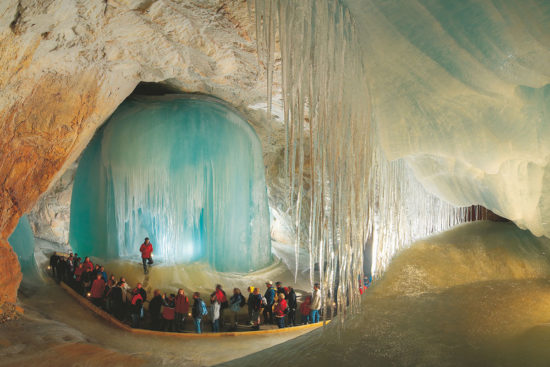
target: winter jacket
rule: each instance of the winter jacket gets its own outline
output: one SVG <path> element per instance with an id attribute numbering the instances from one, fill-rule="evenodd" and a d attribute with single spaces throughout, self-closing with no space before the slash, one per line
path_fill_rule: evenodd
<path id="1" fill-rule="evenodd" d="M 151 243 L 150 242 L 147 244 L 143 243 L 140 247 L 140 251 L 143 259 L 147 259 L 151 258 L 151 255 L 153 251 L 153 247 Z"/>
<path id="2" fill-rule="evenodd" d="M 175 300 L 175 312 L 180 314 L 184 314 L 186 315 L 189 311 L 189 301 L 187 296 L 177 294 Z"/>
<path id="3" fill-rule="evenodd" d="M 89 269 L 93 271 L 94 270 L 94 266 L 92 262 L 90 261 L 87 261 L 83 262 L 83 268 L 85 272 L 88 268 Z"/>
<path id="4" fill-rule="evenodd" d="M 288 308 L 287 303 L 285 299 L 281 299 L 275 306 L 273 311 L 275 317 L 284 317 L 285 315 L 285 310 Z"/>
<path id="5" fill-rule="evenodd" d="M 218 320 L 220 317 L 220 312 L 221 306 L 219 302 L 215 301 L 211 306 L 211 309 L 212 321 Z"/>
<path id="6" fill-rule="evenodd" d="M 162 315 L 163 319 L 168 320 L 174 320 L 175 318 L 175 308 L 173 303 L 171 302 L 167 303 L 165 303 L 165 307 L 163 308 Z"/>
<path id="7" fill-rule="evenodd" d="M 143 288 L 139 288 L 138 290 L 141 296 L 142 296 L 143 301 L 144 303 L 147 299 L 147 293 L 145 289 Z"/>
<path id="8" fill-rule="evenodd" d="M 306 300 L 306 301 L 301 304 L 300 307 L 300 313 L 304 316 L 306 316 L 310 314 L 310 302 Z"/>
<path id="9" fill-rule="evenodd" d="M 101 278 L 99 279 L 95 279 L 92 284 L 91 291 L 91 297 L 94 298 L 103 298 L 105 291 L 105 284 L 104 280 Z"/>
<path id="10" fill-rule="evenodd" d="M 152 317 L 152 318 L 156 318 L 160 316 L 161 312 L 161 308 L 164 303 L 164 302 L 161 295 L 156 295 L 158 296 L 153 297 L 149 304 L 149 312 Z"/>
<path id="11" fill-rule="evenodd" d="M 139 293 L 134 295 L 133 296 L 131 302 L 131 309 L 132 313 L 137 314 L 138 314 L 141 312 L 141 308 L 143 303 L 143 300 L 140 294 Z"/>
<path id="12" fill-rule="evenodd" d="M 320 290 L 318 289 L 313 291 L 311 303 L 310 308 L 312 310 L 319 310 L 321 307 L 321 297 Z"/>
<path id="13" fill-rule="evenodd" d="M 260 294 L 254 295 L 256 294 L 251 294 L 249 298 L 249 307 L 252 307 L 252 310 L 259 312 L 262 307 L 262 297 Z"/>
<path id="14" fill-rule="evenodd" d="M 248 309 L 250 310 L 254 310 L 254 299 L 255 295 L 253 293 L 249 293 L 249 296 L 247 301 Z"/>
<path id="15" fill-rule="evenodd" d="M 83 266 L 82 268 L 79 267 L 75 269 L 74 274 L 76 281 L 80 281 L 84 270 Z"/>
<path id="16" fill-rule="evenodd" d="M 192 317 L 195 318 L 201 318 L 202 316 L 201 303 L 203 302 L 201 299 L 197 298 L 194 301 L 194 303 L 192 309 Z"/>
<path id="17" fill-rule="evenodd" d="M 87 271 L 83 273 L 81 279 L 83 283 L 87 286 L 89 286 L 91 283 L 93 279 L 92 276 L 92 272 L 88 271 Z"/>
<path id="18" fill-rule="evenodd" d="M 222 290 L 222 289 L 218 289 L 212 293 L 210 298 L 214 297 L 215 295 L 217 303 L 220 303 L 221 309 L 224 309 L 228 307 L 228 302 L 225 291 Z"/>
<path id="19" fill-rule="evenodd" d="M 245 302 L 244 297 L 243 298 L 242 294 L 235 294 L 231 297 L 230 302 L 230 306 L 231 310 L 235 312 L 239 312 L 242 303 L 243 304 Z"/>
<path id="20" fill-rule="evenodd" d="M 290 290 L 287 297 L 287 304 L 289 308 L 289 309 L 296 310 L 297 308 L 297 303 L 296 294 L 294 290 Z"/>
<path id="21" fill-rule="evenodd" d="M 131 301 L 132 297 L 132 291 L 127 283 L 123 283 L 122 287 L 121 285 L 122 294 L 122 298 L 124 303 L 127 303 Z"/>
<path id="22" fill-rule="evenodd" d="M 123 300 L 122 294 L 123 290 L 119 287 L 113 287 L 109 293 L 109 297 L 112 301 L 113 302 L 117 304 L 122 304 Z"/>
<path id="23" fill-rule="evenodd" d="M 272 287 L 268 287 L 264 295 L 267 301 L 267 304 L 268 306 L 273 305 L 275 298 L 275 291 Z"/>

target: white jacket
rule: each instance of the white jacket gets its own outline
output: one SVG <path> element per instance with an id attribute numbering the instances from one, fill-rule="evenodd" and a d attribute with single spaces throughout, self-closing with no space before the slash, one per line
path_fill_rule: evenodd
<path id="1" fill-rule="evenodd" d="M 211 317 L 213 322 L 216 320 L 220 318 L 220 308 L 221 310 L 220 302 L 219 304 L 216 300 L 211 306 Z"/>
<path id="2" fill-rule="evenodd" d="M 319 289 L 313 291 L 312 298 L 310 306 L 311 311 L 312 310 L 319 310 L 321 307 L 321 294 Z"/>

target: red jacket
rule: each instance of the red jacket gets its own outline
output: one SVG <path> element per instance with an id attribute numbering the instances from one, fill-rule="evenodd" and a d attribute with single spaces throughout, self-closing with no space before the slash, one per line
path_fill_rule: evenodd
<path id="1" fill-rule="evenodd" d="M 138 301 L 139 301 L 143 302 L 143 298 L 139 293 L 132 295 L 131 303 L 132 305 L 136 305 Z"/>
<path id="2" fill-rule="evenodd" d="M 88 268 L 93 271 L 94 270 L 94 266 L 92 262 L 91 261 L 85 262 L 87 261 L 83 262 L 83 265 L 84 273 Z"/>
<path id="3" fill-rule="evenodd" d="M 91 291 L 91 297 L 94 298 L 103 298 L 105 290 L 105 284 L 104 280 L 102 278 L 98 279 L 95 279 L 92 284 Z"/>
<path id="4" fill-rule="evenodd" d="M 140 247 L 140 251 L 142 254 L 142 258 L 147 259 L 149 259 L 151 256 L 152 251 L 153 253 L 153 247 L 151 243 L 150 242 L 147 244 L 143 243 Z"/>
<path id="5" fill-rule="evenodd" d="M 215 293 L 216 293 L 216 300 L 219 302 L 217 303 L 224 304 L 222 303 L 227 302 L 227 299 L 225 294 L 221 289 L 217 289 Z"/>
<path id="6" fill-rule="evenodd" d="M 308 302 L 307 300 L 301 304 L 300 307 L 300 311 L 302 315 L 306 316 L 310 314 L 310 310 L 309 305 L 310 307 L 310 302 Z"/>
<path id="7" fill-rule="evenodd" d="M 173 307 L 169 307 L 165 306 L 162 312 L 162 317 L 166 320 L 174 320 L 175 318 L 175 310 Z"/>
<path id="8" fill-rule="evenodd" d="M 189 310 L 189 301 L 187 296 L 178 294 L 175 299 L 175 312 L 178 313 L 187 315 L 187 314 Z"/>
<path id="9" fill-rule="evenodd" d="M 81 267 L 77 267 L 74 272 L 75 277 L 76 281 L 80 281 L 81 279 L 82 274 L 84 271 L 84 267 L 80 268 Z"/>
<path id="10" fill-rule="evenodd" d="M 285 299 L 281 299 L 277 304 L 273 310 L 275 317 L 284 317 L 285 315 L 285 311 L 287 308 L 287 303 Z"/>

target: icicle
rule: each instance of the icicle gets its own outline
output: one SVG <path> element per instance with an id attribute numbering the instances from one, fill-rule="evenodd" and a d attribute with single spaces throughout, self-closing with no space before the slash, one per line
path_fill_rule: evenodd
<path id="1" fill-rule="evenodd" d="M 364 56 L 358 43 L 352 16 L 340 1 L 249 0 L 249 5 L 255 7 L 258 51 L 267 69 L 268 93 L 268 114 L 271 105 L 274 42 L 280 41 L 285 130 L 285 172 L 288 176 L 290 211 L 297 235 L 296 254 L 300 246 L 307 246 L 310 254 L 310 282 L 321 281 L 326 311 L 338 309 L 339 313 L 345 315 L 348 307 L 356 309 L 359 302 L 358 290 L 363 276 L 370 272 L 375 276 L 380 275 L 396 252 L 420 238 L 451 227 L 466 220 L 466 210 L 452 206 L 427 193 L 417 181 L 404 160 L 388 162 L 376 140 L 376 126 L 371 120 L 370 97 L 362 61 Z M 364 269 L 364 250 L 367 243 L 372 245 L 372 269 Z M 278 27 L 273 24 L 278 18 Z"/>

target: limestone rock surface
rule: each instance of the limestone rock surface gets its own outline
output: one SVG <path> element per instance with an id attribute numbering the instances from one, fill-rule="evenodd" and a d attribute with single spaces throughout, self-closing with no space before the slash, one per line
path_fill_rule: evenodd
<path id="1" fill-rule="evenodd" d="M 261 120 L 262 113 L 251 107 L 265 100 L 266 84 L 263 68 L 258 62 L 255 43 L 250 34 L 255 29 L 245 2 L 234 0 L 201 0 L 191 1 L 169 0 L 4 0 L 0 5 L 0 147 L 0 295 L 14 302 L 21 276 L 16 257 L 6 240 L 17 224 L 20 216 L 30 211 L 38 199 L 80 154 L 96 130 L 140 82 L 160 82 L 181 91 L 210 94 L 228 102 L 248 116 L 258 116 L 251 121 L 263 144 L 265 161 L 278 164 L 281 144 L 267 144 L 267 133 L 272 143 L 282 136 Z M 39 237 L 57 241 L 66 239 L 65 212 L 47 195 L 30 217 L 50 226 L 48 230 L 39 225 L 34 228 Z M 49 193 L 59 193 L 65 182 L 63 178 Z M 63 195 L 71 196 L 67 190 Z"/>

